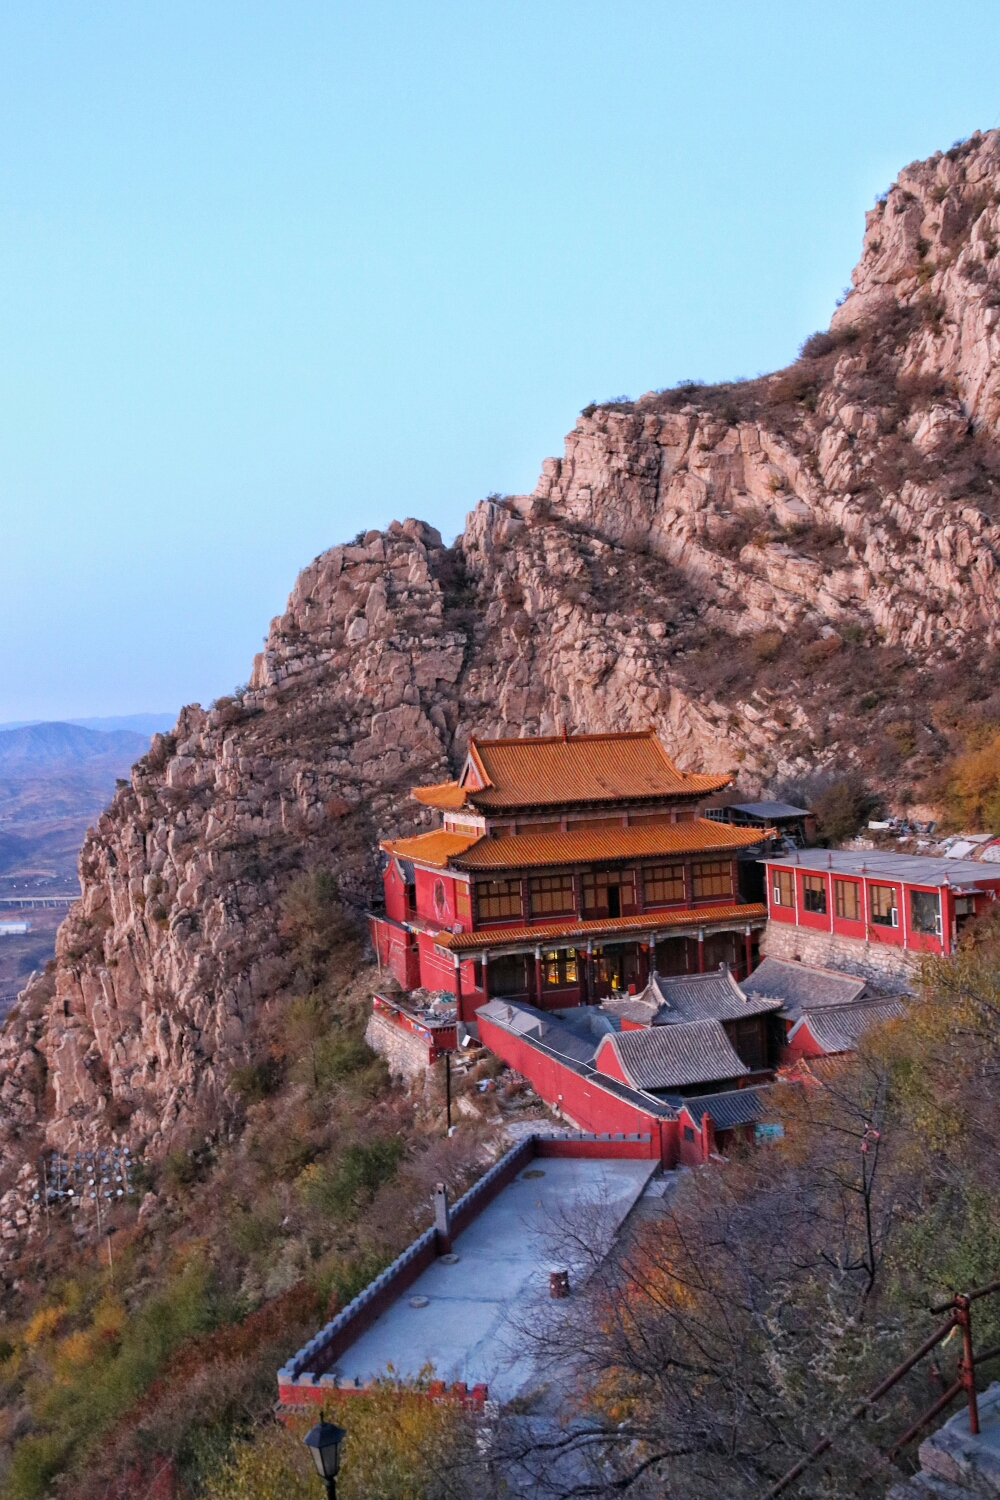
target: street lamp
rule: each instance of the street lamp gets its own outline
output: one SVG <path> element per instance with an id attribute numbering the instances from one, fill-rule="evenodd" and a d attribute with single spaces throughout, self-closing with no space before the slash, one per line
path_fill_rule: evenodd
<path id="1" fill-rule="evenodd" d="M 318 1473 L 326 1484 L 328 1500 L 336 1500 L 336 1476 L 339 1469 L 340 1447 L 346 1435 L 345 1430 L 336 1425 L 325 1421 L 321 1411 L 321 1421 L 306 1434 L 303 1441 L 309 1448 Z"/>

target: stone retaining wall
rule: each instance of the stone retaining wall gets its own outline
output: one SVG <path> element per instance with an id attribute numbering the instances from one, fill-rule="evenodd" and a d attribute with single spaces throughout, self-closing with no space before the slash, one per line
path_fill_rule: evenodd
<path id="1" fill-rule="evenodd" d="M 849 973 L 867 979 L 877 991 L 913 992 L 918 957 L 897 946 L 875 942 L 868 942 L 783 923 L 768 922 L 760 946 L 761 955 Z"/>

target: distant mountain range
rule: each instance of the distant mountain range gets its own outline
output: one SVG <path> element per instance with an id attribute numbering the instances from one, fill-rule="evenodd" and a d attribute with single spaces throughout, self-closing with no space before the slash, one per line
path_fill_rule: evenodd
<path id="1" fill-rule="evenodd" d="M 165 733 L 172 729 L 176 719 L 176 713 L 141 713 L 115 717 L 72 719 L 57 721 L 12 721 L 0 723 L 0 733 L 12 730 L 58 722 L 104 733 L 126 730 L 149 737 L 158 732 Z"/>
<path id="2" fill-rule="evenodd" d="M 149 748 L 150 736 L 125 729 L 103 732 L 75 724 L 54 722 L 0 730 L 0 778 L 23 774 L 27 771 L 58 767 L 66 769 L 109 758 L 118 763 L 126 761 L 129 765 Z"/>
<path id="3" fill-rule="evenodd" d="M 74 888 L 76 884 L 76 857 L 86 829 L 110 801 L 117 778 L 129 777 L 131 767 L 149 748 L 151 731 L 111 726 L 153 723 L 173 727 L 170 715 L 137 715 L 121 720 L 91 720 L 110 727 L 103 730 L 72 722 L 46 722 L 0 729 L 0 882 L 13 893 L 11 883 L 46 875 Z"/>

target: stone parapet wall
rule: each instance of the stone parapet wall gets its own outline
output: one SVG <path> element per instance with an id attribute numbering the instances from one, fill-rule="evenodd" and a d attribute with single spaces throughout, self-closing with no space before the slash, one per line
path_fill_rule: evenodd
<path id="1" fill-rule="evenodd" d="M 427 1043 L 415 1035 L 395 1025 L 377 1012 L 373 1012 L 369 1020 L 364 1039 L 372 1050 L 385 1057 L 391 1076 L 412 1080 L 424 1076 L 429 1066 L 429 1049 Z"/>
<path id="2" fill-rule="evenodd" d="M 768 922 L 760 946 L 761 955 L 787 961 L 799 961 L 808 966 L 826 968 L 865 977 L 877 991 L 914 991 L 917 956 L 893 945 L 863 941 L 783 923 Z"/>

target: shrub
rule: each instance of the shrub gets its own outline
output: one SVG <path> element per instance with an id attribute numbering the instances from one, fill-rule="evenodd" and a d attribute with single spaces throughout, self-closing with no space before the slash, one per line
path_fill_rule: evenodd
<path id="1" fill-rule="evenodd" d="M 404 1149 L 403 1141 L 398 1137 L 387 1137 L 364 1144 L 353 1144 L 346 1147 L 334 1164 L 311 1163 L 299 1175 L 296 1185 L 305 1205 L 336 1218 L 350 1218 L 373 1198 L 378 1189 L 394 1175 Z"/>
<path id="2" fill-rule="evenodd" d="M 254 1063 L 236 1068 L 231 1076 L 231 1086 L 241 1099 L 245 1105 L 253 1105 L 276 1093 L 280 1087 L 282 1074 L 281 1065 L 277 1059 L 269 1056 Z"/>
<path id="3" fill-rule="evenodd" d="M 817 817 L 818 831 L 823 838 L 836 843 L 853 836 L 879 807 L 879 798 L 870 791 L 859 777 L 848 775 L 830 785 L 815 798 L 811 809 Z"/>
<path id="4" fill-rule="evenodd" d="M 820 358 L 833 351 L 836 346 L 834 338 L 827 332 L 820 331 L 812 334 L 805 339 L 799 350 L 799 357 L 805 359 L 815 359 Z"/>

